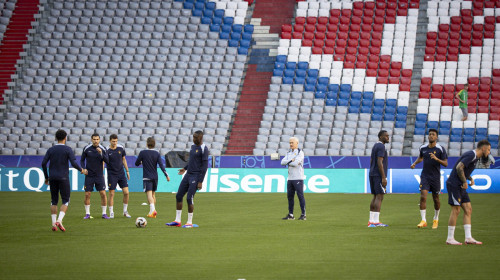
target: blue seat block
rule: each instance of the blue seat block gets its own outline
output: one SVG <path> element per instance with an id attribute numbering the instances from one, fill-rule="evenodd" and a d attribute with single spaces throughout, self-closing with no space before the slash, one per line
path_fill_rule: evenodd
<path id="1" fill-rule="evenodd" d="M 358 99 L 360 100 L 362 96 L 362 93 L 359 91 L 354 91 L 352 92 L 351 93 L 351 98 L 354 99 Z"/>
<path id="2" fill-rule="evenodd" d="M 427 124 L 427 126 L 430 130 L 430 128 L 434 129 L 438 129 L 438 125 L 439 125 L 437 121 L 429 121 Z"/>
<path id="3" fill-rule="evenodd" d="M 248 24 L 244 26 L 244 32 L 253 33 L 254 29 L 254 25 L 250 24 Z"/>
<path id="4" fill-rule="evenodd" d="M 284 84 L 293 84 L 293 78 L 291 77 L 283 77 L 282 82 Z"/>
<path id="5" fill-rule="evenodd" d="M 426 122 L 420 121 L 416 121 L 415 123 L 415 127 L 418 128 L 425 128 L 426 126 Z"/>
<path id="6" fill-rule="evenodd" d="M 285 65 L 287 69 L 295 69 L 297 64 L 296 62 L 286 62 Z"/>
<path id="7" fill-rule="evenodd" d="M 304 90 L 307 91 L 309 91 L 314 92 L 315 90 L 315 85 L 313 84 L 307 84 L 307 82 L 304 86 Z"/>
<path id="8" fill-rule="evenodd" d="M 283 71 L 284 73 L 283 69 L 274 69 L 273 72 L 273 76 L 279 76 L 279 77 L 283 76 Z"/>
<path id="9" fill-rule="evenodd" d="M 425 121 L 423 122 L 427 121 L 427 114 L 417 114 L 416 116 L 416 120 L 419 121 Z"/>
<path id="10" fill-rule="evenodd" d="M 315 94 L 315 98 L 321 99 L 325 99 L 326 95 L 325 92 L 321 91 L 317 91 Z"/>
<path id="11" fill-rule="evenodd" d="M 387 113 L 387 111 L 384 115 L 384 120 L 389 121 L 393 121 L 395 119 L 395 115 L 391 113 Z"/>
<path id="12" fill-rule="evenodd" d="M 319 70 L 315 69 L 308 69 L 307 72 L 308 76 L 311 77 L 316 77 L 316 79 L 319 75 Z"/>
<path id="13" fill-rule="evenodd" d="M 397 120 L 395 124 L 395 127 L 398 128 L 405 128 L 406 126 L 406 120 L 402 121 L 401 120 Z"/>
<path id="14" fill-rule="evenodd" d="M 334 92 L 339 92 L 340 86 L 337 84 L 329 84 L 328 86 L 328 90 Z"/>
<path id="15" fill-rule="evenodd" d="M 319 84 L 319 82 L 316 86 L 316 90 L 326 92 L 327 90 L 327 85 L 325 84 Z"/>
<path id="16" fill-rule="evenodd" d="M 372 109 L 372 107 L 370 106 L 362 106 L 361 109 L 361 113 L 366 113 L 370 114 Z"/>
<path id="17" fill-rule="evenodd" d="M 425 135 L 425 128 L 418 128 L 416 127 L 414 131 L 414 134 L 417 135 Z"/>
<path id="18" fill-rule="evenodd" d="M 335 99 L 326 99 L 326 106 L 336 106 L 337 104 L 337 100 Z"/>
<path id="19" fill-rule="evenodd" d="M 441 121 L 439 125 L 440 128 L 446 128 L 451 129 L 451 122 L 449 121 Z"/>
<path id="20" fill-rule="evenodd" d="M 295 75 L 295 70 L 293 69 L 285 69 L 284 74 L 285 77 L 294 77 Z"/>
<path id="21" fill-rule="evenodd" d="M 375 99 L 374 104 L 374 106 L 380 107 L 384 107 L 385 105 L 385 100 L 381 99 Z"/>
<path id="22" fill-rule="evenodd" d="M 319 79 L 318 77 L 318 82 L 319 84 L 323 84 L 327 86 L 328 86 L 329 78 L 325 77 L 320 77 Z"/>
<path id="23" fill-rule="evenodd" d="M 300 77 L 296 76 L 294 79 L 294 83 L 297 84 L 303 84 L 305 83 L 305 79 L 304 77 Z"/>
<path id="24" fill-rule="evenodd" d="M 341 84 L 340 86 L 340 90 L 343 91 L 351 92 L 351 85 L 349 84 Z"/>
<path id="25" fill-rule="evenodd" d="M 360 110 L 360 109 L 359 105 L 358 107 L 349 107 L 349 108 L 348 112 L 351 113 L 359 114 Z"/>
<path id="26" fill-rule="evenodd" d="M 450 133 L 450 128 L 439 128 L 439 135 L 449 135 Z"/>
<path id="27" fill-rule="evenodd" d="M 348 100 L 344 99 L 338 99 L 337 103 L 339 107 L 340 106 L 348 106 Z"/>
<path id="28" fill-rule="evenodd" d="M 284 67 L 287 59 L 287 56 L 285 55 L 279 55 L 277 56 L 276 57 L 276 62 L 283 63 L 283 67 Z"/>
<path id="29" fill-rule="evenodd" d="M 362 103 L 364 106 L 369 106 L 370 108 L 373 104 L 373 100 L 371 99 L 364 99 L 363 98 Z"/>
<path id="30" fill-rule="evenodd" d="M 382 114 L 374 113 L 372 115 L 372 120 L 375 121 L 381 121 L 383 117 Z"/>
<path id="31" fill-rule="evenodd" d="M 300 68 L 296 70 L 296 75 L 297 77 L 301 77 L 305 78 L 306 76 L 306 70 L 302 69 L 301 70 Z"/>
<path id="32" fill-rule="evenodd" d="M 330 99 L 334 99 L 336 100 L 338 96 L 338 93 L 337 92 L 329 91 L 327 93 L 327 98 Z"/>

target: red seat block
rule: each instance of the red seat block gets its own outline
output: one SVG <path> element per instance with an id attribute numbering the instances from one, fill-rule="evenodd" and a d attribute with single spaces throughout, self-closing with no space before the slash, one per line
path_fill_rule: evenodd
<path id="1" fill-rule="evenodd" d="M 411 86 L 408 84 L 402 84 L 404 83 L 400 84 L 399 89 L 401 91 L 409 91 L 411 90 Z"/>
<path id="2" fill-rule="evenodd" d="M 296 17 L 295 19 L 295 23 L 297 24 L 301 24 L 301 25 L 305 24 L 306 20 L 305 17 Z"/>
<path id="3" fill-rule="evenodd" d="M 281 38 L 284 39 L 292 39 L 292 34 L 288 32 L 282 32 L 281 34 Z"/>
<path id="4" fill-rule="evenodd" d="M 325 47 L 323 50 L 324 53 L 327 54 L 334 54 L 334 48 L 332 47 Z"/>
<path id="5" fill-rule="evenodd" d="M 432 78 L 428 77 L 423 77 L 421 80 L 421 84 L 431 85 L 432 81 Z"/>
<path id="6" fill-rule="evenodd" d="M 399 69 L 391 69 L 390 72 L 390 76 L 393 77 L 398 77 L 402 74 L 401 73 Z"/>
<path id="7" fill-rule="evenodd" d="M 312 50 L 312 54 L 322 54 L 323 51 L 321 47 L 313 47 Z"/>
<path id="8" fill-rule="evenodd" d="M 443 85 L 441 84 L 433 84 L 432 87 L 431 86 L 433 92 L 442 92 L 443 90 Z"/>
<path id="9" fill-rule="evenodd" d="M 366 76 L 369 77 L 376 77 L 377 75 L 377 70 L 375 69 L 369 69 L 369 67 L 366 71 Z"/>
<path id="10" fill-rule="evenodd" d="M 428 92 L 421 92 L 423 91 L 419 92 L 419 98 L 422 99 L 429 99 L 430 95 L 430 93 Z"/>
<path id="11" fill-rule="evenodd" d="M 386 69 L 379 69 L 378 74 L 379 77 L 388 77 L 389 75 L 389 71 Z"/>
<path id="12" fill-rule="evenodd" d="M 471 84 L 477 85 L 478 83 L 479 85 L 479 78 L 477 77 L 469 77 L 468 79 L 468 83 Z M 469 86 L 470 88 L 471 91 L 472 89 L 471 85 Z"/>
<path id="13" fill-rule="evenodd" d="M 401 71 L 402 77 L 411 77 L 412 75 L 412 70 L 410 69 L 404 69 L 402 70 Z"/>
<path id="14" fill-rule="evenodd" d="M 480 80 L 480 84 L 483 85 L 490 85 L 492 81 L 490 77 L 481 77 Z"/>
<path id="15" fill-rule="evenodd" d="M 290 24 L 283 24 L 281 28 L 282 32 L 286 32 L 291 33 L 292 29 L 292 25 Z"/>
<path id="16" fill-rule="evenodd" d="M 377 83 L 382 84 L 388 84 L 388 79 L 387 77 L 383 77 L 379 76 L 378 78 L 377 76 Z"/>
<path id="17" fill-rule="evenodd" d="M 324 40 L 325 38 L 325 33 L 321 32 L 323 33 L 320 33 L 316 32 L 318 33 L 314 33 L 315 40 L 316 39 Z"/>

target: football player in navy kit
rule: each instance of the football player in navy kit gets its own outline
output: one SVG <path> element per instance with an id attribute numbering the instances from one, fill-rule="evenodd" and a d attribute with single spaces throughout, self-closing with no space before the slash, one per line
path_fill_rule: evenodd
<path id="1" fill-rule="evenodd" d="M 110 144 L 107 150 L 109 161 L 107 165 L 108 188 L 109 190 L 109 202 L 110 218 L 114 218 L 114 199 L 115 191 L 118 184 L 122 190 L 123 194 L 123 217 L 132 218 L 128 212 L 128 208 L 129 194 L 128 184 L 127 180 L 130 180 L 130 175 L 128 166 L 125 158 L 126 154 L 125 150 L 123 146 L 118 144 L 118 137 L 116 134 L 110 135 Z"/>

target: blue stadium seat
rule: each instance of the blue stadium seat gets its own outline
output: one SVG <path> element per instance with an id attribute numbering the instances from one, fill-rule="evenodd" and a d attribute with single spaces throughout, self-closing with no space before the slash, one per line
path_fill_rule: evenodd
<path id="1" fill-rule="evenodd" d="M 407 115 L 408 109 L 408 107 L 404 106 L 401 106 L 397 107 L 397 112 L 398 114 Z"/>
<path id="2" fill-rule="evenodd" d="M 359 114 L 360 111 L 360 107 L 358 106 L 356 107 L 349 107 L 349 108 L 348 112 L 351 113 Z"/>
<path id="3" fill-rule="evenodd" d="M 307 72 L 308 76 L 311 77 L 318 77 L 319 75 L 319 70 L 315 69 L 308 69 Z"/>
<path id="4" fill-rule="evenodd" d="M 462 128 L 452 128 L 451 133 L 451 135 L 460 136 L 460 138 L 463 132 Z"/>
<path id="5" fill-rule="evenodd" d="M 240 42 L 240 46 L 242 47 L 249 48 L 251 43 L 251 41 L 250 40 L 242 39 Z"/>
<path id="6" fill-rule="evenodd" d="M 286 62 L 285 65 L 287 69 L 294 69 L 296 68 L 296 64 L 298 63 L 294 62 Z"/>
<path id="7" fill-rule="evenodd" d="M 465 128 L 464 131 L 464 135 L 474 135 L 475 133 L 475 128 Z"/>
<path id="8" fill-rule="evenodd" d="M 217 17 L 213 17 L 212 20 L 212 24 L 217 24 L 222 26 L 223 24 L 222 18 Z"/>
<path id="9" fill-rule="evenodd" d="M 348 100 L 350 97 L 350 92 L 344 91 L 340 91 L 339 96 L 340 99 L 344 99 Z"/>
<path id="10" fill-rule="evenodd" d="M 238 47 L 239 45 L 239 41 L 237 40 L 231 39 L 233 40 L 229 40 L 228 42 L 228 46 L 231 47 Z"/>
<path id="11" fill-rule="evenodd" d="M 234 32 L 234 31 L 230 33 L 230 38 L 234 40 L 239 40 L 241 37 L 241 33 L 237 32 Z"/>
<path id="12" fill-rule="evenodd" d="M 387 113 L 387 111 L 384 115 L 384 120 L 389 121 L 393 121 L 395 119 L 395 115 L 392 113 Z"/>
<path id="13" fill-rule="evenodd" d="M 293 69 L 286 69 L 284 72 L 284 76 L 287 77 L 292 77 L 292 79 L 295 75 L 295 70 Z"/>
<path id="14" fill-rule="evenodd" d="M 203 15 L 204 17 L 208 17 L 212 18 L 213 16 L 214 10 L 206 9 L 203 10 Z"/>
<path id="15" fill-rule="evenodd" d="M 210 31 L 213 32 L 219 32 L 221 27 L 219 24 L 215 24 L 214 23 L 210 24 Z"/>
<path id="16" fill-rule="evenodd" d="M 242 33 L 243 31 L 243 25 L 239 24 L 234 24 L 232 27 L 232 31 L 235 32 Z"/>
<path id="17" fill-rule="evenodd" d="M 364 106 L 364 104 L 361 108 L 361 113 L 366 113 L 370 114 L 372 109 L 372 107 L 370 106 Z"/>
<path id="18" fill-rule="evenodd" d="M 395 124 L 395 127 L 398 128 L 405 128 L 406 126 L 406 121 L 403 121 L 397 120 Z"/>
<path id="19" fill-rule="evenodd" d="M 350 102 L 350 106 L 353 107 L 353 106 L 356 107 L 360 107 L 361 101 L 360 99 L 353 99 L 351 98 Z"/>
<path id="20" fill-rule="evenodd" d="M 193 9 L 194 5 L 193 3 L 189 2 L 184 2 L 183 7 L 185 9 Z"/>
<path id="21" fill-rule="evenodd" d="M 328 90 L 333 92 L 337 92 L 335 93 L 339 92 L 339 90 L 340 86 L 337 84 L 329 84 L 328 86 Z"/>
<path id="22" fill-rule="evenodd" d="M 244 32 L 253 33 L 254 29 L 254 25 L 250 24 L 248 24 L 244 26 Z"/>
<path id="23" fill-rule="evenodd" d="M 424 121 L 416 121 L 415 123 L 415 127 L 418 128 L 425 128 L 426 124 L 426 122 Z"/>
<path id="24" fill-rule="evenodd" d="M 291 77 L 283 77 L 282 82 L 284 84 L 293 84 L 293 78 Z"/>
<path id="25" fill-rule="evenodd" d="M 273 72 L 273 76 L 279 76 L 279 77 L 283 76 L 283 72 L 284 73 L 283 69 L 274 69 Z"/>
<path id="26" fill-rule="evenodd" d="M 215 17 L 220 18 L 222 19 L 224 16 L 224 12 L 226 12 L 222 9 L 216 9 L 214 12 L 214 19 Z"/>
<path id="27" fill-rule="evenodd" d="M 450 133 L 450 128 L 439 128 L 439 135 L 449 135 Z"/>
<path id="28" fill-rule="evenodd" d="M 439 127 L 440 129 L 443 128 L 451 129 L 451 122 L 449 121 L 442 121 L 439 123 Z"/>
<path id="29" fill-rule="evenodd" d="M 225 23 L 223 24 L 228 24 L 232 25 L 234 21 L 234 18 L 232 17 L 224 17 L 223 22 Z"/>
<path id="30" fill-rule="evenodd" d="M 387 99 L 386 102 L 386 106 L 396 107 L 397 105 L 397 99 Z"/>
<path id="31" fill-rule="evenodd" d="M 362 93 L 359 91 L 353 91 L 351 94 L 351 99 L 357 99 L 361 100 Z"/>
<path id="32" fill-rule="evenodd" d="M 499 142 L 499 135 L 488 135 L 488 140 L 490 143 L 495 142 Z"/>
<path id="33" fill-rule="evenodd" d="M 315 98 L 321 99 L 325 99 L 326 95 L 324 91 L 317 91 L 315 94 Z"/>
<path id="34" fill-rule="evenodd" d="M 334 99 L 336 100 L 338 96 L 338 92 L 328 91 L 327 94 L 327 99 Z"/>
<path id="35" fill-rule="evenodd" d="M 367 106 L 372 107 L 373 103 L 373 99 L 367 99 L 363 98 L 362 102 L 363 106 Z"/>
<path id="36" fill-rule="evenodd" d="M 462 140 L 464 142 L 474 142 L 474 136 L 472 135 L 463 135 Z"/>
<path id="37" fill-rule="evenodd" d="M 425 121 L 423 122 L 427 121 L 427 114 L 417 114 L 416 116 L 416 120 L 419 121 Z"/>
<path id="38" fill-rule="evenodd" d="M 276 62 L 283 63 L 283 67 L 284 67 L 287 59 L 287 56 L 285 55 L 279 55 L 277 56 L 276 57 Z"/>
<path id="39" fill-rule="evenodd" d="M 296 76 L 294 79 L 294 83 L 297 84 L 304 84 L 305 82 L 305 78 L 303 77 Z"/>
<path id="40" fill-rule="evenodd" d="M 399 121 L 405 121 L 406 123 L 407 115 L 405 114 L 399 114 L 399 112 L 396 116 L 396 120 Z"/>
<path id="41" fill-rule="evenodd" d="M 214 10 L 215 10 L 216 6 L 216 3 L 214 2 L 206 2 L 205 7 L 205 9 Z"/>
<path id="42" fill-rule="evenodd" d="M 348 100 L 344 99 L 338 99 L 337 103 L 339 107 L 340 106 L 348 106 Z"/>
<path id="43" fill-rule="evenodd" d="M 326 106 L 336 106 L 337 104 L 337 100 L 335 99 L 326 99 Z"/>
<path id="44" fill-rule="evenodd" d="M 301 70 L 300 68 L 296 70 L 296 75 L 297 77 L 301 77 L 305 78 L 306 76 L 306 70 L 302 69 Z"/>
<path id="45" fill-rule="evenodd" d="M 385 105 L 385 100 L 381 99 L 375 99 L 374 104 L 374 106 L 379 107 L 384 107 Z"/>
<path id="46" fill-rule="evenodd" d="M 252 33 L 247 32 L 243 32 L 242 35 L 242 39 L 248 40 L 251 41 L 252 39 Z"/>
<path id="47" fill-rule="evenodd" d="M 343 91 L 351 92 L 351 85 L 349 84 L 341 84 L 340 86 L 340 90 Z"/>
<path id="48" fill-rule="evenodd" d="M 274 68 L 275 69 L 283 69 L 284 71 L 285 67 L 285 63 L 277 61 L 276 61 L 274 65 L 275 65 Z"/>
<path id="49" fill-rule="evenodd" d="M 391 105 L 387 104 L 385 108 L 385 112 L 387 113 L 394 114 L 396 113 L 396 107 L 393 105 Z"/>
<path id="50" fill-rule="evenodd" d="M 202 17 L 201 19 L 201 23 L 204 24 L 210 24 L 212 22 L 212 18 L 210 17 Z"/>
<path id="51" fill-rule="evenodd" d="M 202 17 L 203 13 L 203 10 L 199 9 L 194 9 L 192 13 L 192 15 L 198 17 Z"/>
<path id="52" fill-rule="evenodd" d="M 319 84 L 319 82 L 316 86 L 316 90 L 319 91 L 327 92 L 325 91 L 329 90 L 327 88 L 327 84 Z"/>
<path id="53" fill-rule="evenodd" d="M 220 39 L 229 39 L 230 35 L 228 32 L 225 32 L 221 31 L 220 34 Z"/>
<path id="54" fill-rule="evenodd" d="M 415 127 L 414 134 L 417 135 L 425 135 L 425 128 L 419 128 Z"/>
<path id="55" fill-rule="evenodd" d="M 328 86 L 329 78 L 325 77 L 322 77 L 318 78 L 318 84 L 325 84 L 323 85 Z"/>
<path id="56" fill-rule="evenodd" d="M 306 84 L 307 84 L 315 86 L 317 81 L 317 78 L 315 77 L 307 77 L 306 80 Z"/>
<path id="57" fill-rule="evenodd" d="M 436 121 L 429 121 L 427 124 L 428 129 L 438 129 L 438 122 Z"/>
<path id="58" fill-rule="evenodd" d="M 485 135 L 487 135 L 487 128 L 476 128 L 476 134 Z"/>
<path id="59" fill-rule="evenodd" d="M 373 107 L 373 112 L 374 114 L 378 114 L 382 115 L 383 113 L 383 107 Z"/>
<path id="60" fill-rule="evenodd" d="M 306 91 L 310 91 L 314 92 L 315 90 L 315 85 L 309 84 L 306 83 L 304 86 L 304 90 Z"/>
<path id="61" fill-rule="evenodd" d="M 363 92 L 363 99 L 372 99 L 372 101 L 374 97 L 374 93 L 372 92 L 367 91 L 369 92 Z"/>
<path id="62" fill-rule="evenodd" d="M 306 70 L 307 70 L 308 66 L 308 62 L 298 62 L 297 68 L 299 69 Z"/>
<path id="63" fill-rule="evenodd" d="M 481 134 L 477 134 L 477 132 L 474 138 L 475 139 L 474 142 L 478 142 L 484 139 L 487 139 L 488 138 L 487 135 Z"/>
<path id="64" fill-rule="evenodd" d="M 243 55 L 248 55 L 248 48 L 243 47 L 239 47 L 238 50 L 238 54 Z"/>
<path id="65" fill-rule="evenodd" d="M 377 113 L 373 113 L 372 116 L 372 120 L 375 121 L 381 121 L 382 119 L 382 114 Z"/>
<path id="66" fill-rule="evenodd" d="M 200 1 L 195 3 L 194 4 L 195 9 L 204 9 L 205 7 L 205 3 Z M 187 3 L 186 1 L 185 3 Z"/>

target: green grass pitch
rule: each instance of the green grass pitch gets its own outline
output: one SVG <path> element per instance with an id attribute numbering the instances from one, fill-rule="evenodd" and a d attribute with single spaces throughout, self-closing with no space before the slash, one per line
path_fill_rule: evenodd
<path id="1" fill-rule="evenodd" d="M 391 226 L 387 228 L 367 228 L 370 194 L 306 194 L 308 221 L 281 221 L 287 212 L 286 194 L 258 194 L 200 193 L 196 195 L 194 222 L 201 226 L 193 229 L 169 228 L 163 224 L 174 220 L 175 210 L 174 194 L 168 193 L 157 193 L 158 219 L 148 218 L 148 228 L 138 229 L 134 224 L 136 216 L 145 216 L 150 208 L 141 205 L 145 200 L 144 193 L 132 193 L 128 211 L 134 216 L 130 219 L 119 216 L 113 220 L 101 220 L 98 194 L 93 192 L 91 210 L 94 220 L 84 220 L 83 193 L 72 193 L 70 208 L 64 220 L 67 232 L 52 232 L 50 228 L 50 193 L 11 193 L 1 192 L 0 197 L 0 279 L 263 279 L 495 279 L 500 271 L 500 213 L 498 209 L 500 194 L 471 194 L 473 207 L 472 232 L 475 238 L 485 243 L 481 246 L 445 246 L 450 208 L 447 204 L 447 195 L 441 195 L 442 206 L 440 227 L 436 230 L 415 228 L 420 219 L 418 208 L 418 195 L 388 194 L 382 204 L 381 221 Z M 461 215 L 455 234 L 456 240 L 463 241 L 464 236 Z M 115 199 L 115 213 L 122 213 L 121 192 Z M 428 207 L 428 221 L 433 219 L 432 201 Z M 185 209 L 182 217 L 185 224 L 187 213 Z M 296 202 L 296 214 L 301 213 Z"/>

